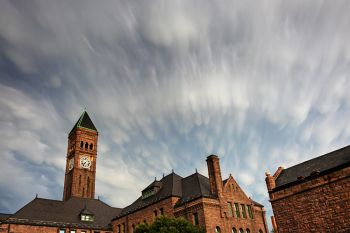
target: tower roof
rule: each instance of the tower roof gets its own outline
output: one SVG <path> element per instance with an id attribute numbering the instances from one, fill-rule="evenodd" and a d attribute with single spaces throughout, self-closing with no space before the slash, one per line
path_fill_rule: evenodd
<path id="1" fill-rule="evenodd" d="M 77 128 L 83 128 L 95 131 L 97 131 L 97 130 L 91 119 L 86 111 L 84 111 L 76 123 L 73 127 L 70 133 L 71 133 Z"/>

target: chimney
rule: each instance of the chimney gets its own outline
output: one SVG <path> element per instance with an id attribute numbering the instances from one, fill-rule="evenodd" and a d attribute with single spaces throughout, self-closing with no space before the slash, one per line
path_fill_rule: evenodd
<path id="1" fill-rule="evenodd" d="M 223 196 L 223 184 L 222 180 L 220 167 L 219 160 L 218 156 L 214 155 L 211 155 L 207 157 L 206 162 L 207 160 L 208 171 L 210 186 L 211 193 L 216 196 L 221 197 Z"/>
<path id="2" fill-rule="evenodd" d="M 266 177 L 265 180 L 267 187 L 267 188 L 269 192 L 273 190 L 276 186 L 275 180 L 274 176 L 271 176 L 269 172 L 267 172 L 265 173 Z"/>

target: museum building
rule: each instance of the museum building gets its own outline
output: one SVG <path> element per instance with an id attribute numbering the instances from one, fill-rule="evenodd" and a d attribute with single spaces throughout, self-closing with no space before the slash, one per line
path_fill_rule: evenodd
<path id="1" fill-rule="evenodd" d="M 100 200 L 95 198 L 95 184 L 97 153 L 98 131 L 85 110 L 69 134 L 66 161 L 66 166 L 63 195 L 63 200 L 51 200 L 37 197 L 13 214 L 0 214 L 0 232 L 15 233 L 120 233 L 132 233 L 138 225 L 145 222 L 150 223 L 158 216 L 181 217 L 202 228 L 207 232 L 220 233 L 268 233 L 264 207 L 247 196 L 231 175 L 224 181 L 221 176 L 219 157 L 215 155 L 207 156 L 208 177 L 196 172 L 186 177 L 182 177 L 173 172 L 159 180 L 154 180 L 151 184 L 141 191 L 141 196 L 130 205 L 124 208 L 118 208 L 112 207 Z"/>

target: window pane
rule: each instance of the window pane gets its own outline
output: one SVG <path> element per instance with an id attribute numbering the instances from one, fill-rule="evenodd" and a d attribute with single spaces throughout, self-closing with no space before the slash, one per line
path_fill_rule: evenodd
<path id="1" fill-rule="evenodd" d="M 246 215 L 246 209 L 244 204 L 241 204 L 242 216 L 244 218 L 248 217 Z"/>
<path id="2" fill-rule="evenodd" d="M 235 203 L 235 207 L 236 215 L 239 219 L 240 218 L 240 214 L 239 207 L 238 203 Z"/>
<path id="3" fill-rule="evenodd" d="M 61 229 L 60 228 L 59 233 L 65 233 L 65 229 Z"/>
<path id="4" fill-rule="evenodd" d="M 231 202 L 229 202 L 227 203 L 229 212 L 229 217 L 232 217 L 233 215 L 233 211 Z"/>
<path id="5" fill-rule="evenodd" d="M 247 206 L 248 210 L 248 213 L 250 218 L 253 219 L 253 216 L 252 209 L 251 205 L 249 205 Z"/>

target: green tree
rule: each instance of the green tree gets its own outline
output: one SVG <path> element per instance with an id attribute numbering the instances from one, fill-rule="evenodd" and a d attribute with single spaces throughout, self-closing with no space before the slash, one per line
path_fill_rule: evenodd
<path id="1" fill-rule="evenodd" d="M 194 226 L 189 222 L 182 218 L 170 218 L 162 216 L 157 218 L 156 219 L 152 224 L 145 223 L 140 225 L 136 228 L 135 233 L 204 233 L 204 231 L 198 227 Z"/>

